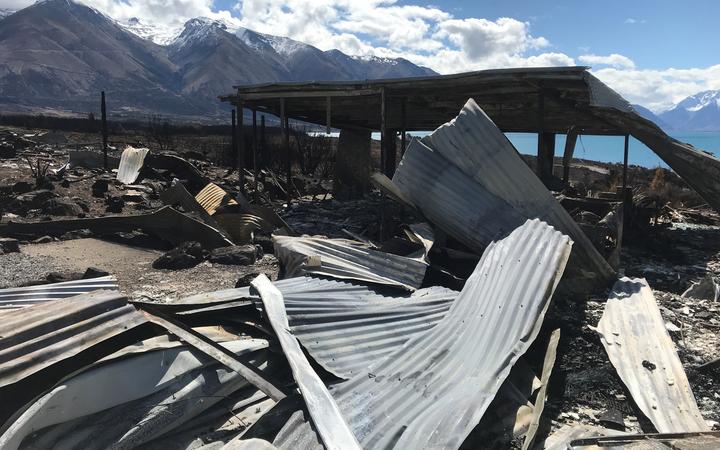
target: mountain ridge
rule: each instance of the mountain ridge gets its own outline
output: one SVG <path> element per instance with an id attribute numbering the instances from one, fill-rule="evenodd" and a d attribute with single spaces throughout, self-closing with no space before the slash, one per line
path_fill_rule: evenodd
<path id="1" fill-rule="evenodd" d="M 279 81 L 325 81 L 423 75 L 436 73 L 403 60 L 354 58 L 337 51 L 325 51 L 289 38 L 267 35 L 206 18 L 189 19 L 177 36 L 171 28 L 159 29 L 147 26 L 137 19 L 121 23 L 86 5 L 70 0 L 44 0 L 0 19 L 0 110 L 7 112 L 36 113 L 83 114 L 97 110 L 99 91 L 106 90 L 110 109 L 116 114 L 131 116 L 163 115 L 210 119 L 225 119 L 229 105 L 219 103 L 218 96 L 231 92 L 234 85 Z M 259 45 L 248 45 L 252 40 Z"/>

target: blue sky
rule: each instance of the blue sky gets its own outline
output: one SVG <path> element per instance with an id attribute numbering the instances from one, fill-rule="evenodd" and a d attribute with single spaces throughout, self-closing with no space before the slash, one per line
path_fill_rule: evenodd
<path id="1" fill-rule="evenodd" d="M 429 3 L 413 0 L 80 0 L 120 21 L 135 17 L 147 24 L 168 29 L 167 36 L 180 32 L 185 21 L 202 16 L 222 21 L 230 27 L 244 27 L 265 33 L 289 37 L 325 50 L 336 48 L 350 55 L 404 58 L 444 74 L 492 68 L 540 66 L 590 65 L 594 74 L 630 101 L 660 112 L 689 96 L 705 90 L 720 89 L 717 24 L 720 13 L 720 1 L 618 0 L 591 1 L 569 0 L 548 1 L 516 0 L 469 1 L 447 0 Z M 19 8 L 35 0 L 0 0 L 0 8 Z"/>

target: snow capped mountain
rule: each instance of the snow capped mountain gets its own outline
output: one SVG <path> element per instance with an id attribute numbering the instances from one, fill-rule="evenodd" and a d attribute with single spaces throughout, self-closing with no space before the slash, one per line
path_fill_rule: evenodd
<path id="1" fill-rule="evenodd" d="M 720 90 L 710 90 L 697 93 L 684 99 L 669 110 L 658 115 L 667 124 L 670 129 L 685 131 L 720 131 Z"/>
<path id="2" fill-rule="evenodd" d="M 16 10 L 4 8 L 0 8 L 0 20 L 14 13 L 15 11 Z"/>
<path id="3" fill-rule="evenodd" d="M 172 27 L 155 24 L 150 24 L 144 23 L 137 18 L 132 18 L 124 22 L 120 21 L 116 22 L 127 31 L 134 34 L 139 37 L 163 46 L 168 45 L 176 39 L 183 30 L 183 27 Z"/>
<path id="4" fill-rule="evenodd" d="M 0 109 L 27 112 L 53 110 L 83 114 L 96 109 L 98 92 L 104 90 L 110 93 L 109 100 L 114 111 L 136 116 L 148 114 L 177 115 L 203 119 L 225 117 L 226 112 L 217 97 L 231 91 L 234 85 L 282 81 L 343 80 L 426 75 L 433 72 L 402 59 L 351 57 L 337 50 L 324 51 L 293 39 L 259 33 L 240 27 L 235 19 L 220 21 L 201 17 L 189 20 L 180 29 L 144 23 L 139 17 L 121 22 L 75 0 L 43 0 L 3 18 L 0 36 Z"/>
<path id="5" fill-rule="evenodd" d="M 688 97 L 676 105 L 673 109 L 678 108 L 682 108 L 689 112 L 696 112 L 707 107 L 720 107 L 720 90 L 707 90 Z"/>

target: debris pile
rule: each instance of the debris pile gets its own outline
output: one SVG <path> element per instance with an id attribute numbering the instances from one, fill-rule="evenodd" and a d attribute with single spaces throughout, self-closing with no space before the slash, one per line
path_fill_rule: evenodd
<path id="1" fill-rule="evenodd" d="M 169 298 L 140 294 L 115 270 L 90 269 L 70 279 L 0 289 L 0 448 L 171 448 L 194 449 L 276 448 L 403 449 L 438 448 L 637 448 L 638 443 L 660 449 L 720 448 L 718 373 L 718 264 L 694 269 L 677 294 L 652 290 L 648 281 L 631 273 L 647 262 L 636 246 L 621 263 L 625 208 L 621 202 L 557 197 L 542 184 L 491 120 L 471 99 L 456 119 L 409 146 L 392 180 L 377 173 L 371 179 L 380 192 L 356 202 L 299 200 L 279 214 L 268 189 L 251 201 L 243 194 L 249 174 L 229 175 L 172 154 L 157 154 L 139 146 L 106 158 L 88 150 L 72 151 L 62 163 L 43 174 L 44 183 L 2 185 L 4 217 L 0 227 L 0 258 L 20 258 L 34 246 L 63 244 L 67 253 L 79 242 L 101 238 L 135 250 L 150 242 L 155 247 L 127 257 L 145 283 L 164 284 L 167 278 L 191 278 L 201 266 L 234 275 L 232 282 L 208 280 L 206 288 Z M 54 165 L 61 153 L 49 149 L 46 156 Z M 687 248 L 694 257 L 713 247 Z M 658 259 L 656 273 L 668 273 L 667 265 Z"/>

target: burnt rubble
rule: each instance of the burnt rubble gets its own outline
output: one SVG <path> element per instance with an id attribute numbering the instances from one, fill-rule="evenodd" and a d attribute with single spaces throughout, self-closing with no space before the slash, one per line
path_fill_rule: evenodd
<path id="1" fill-rule="evenodd" d="M 470 100 L 456 120 L 409 146 L 392 178 L 368 173 L 366 193 L 350 201 L 333 198 L 328 180 L 297 174 L 290 186 L 268 168 L 238 173 L 192 153 L 159 152 L 137 146 L 110 153 L 107 171 L 100 151 L 39 143 L 16 132 L 0 132 L 0 281 L 0 397 L 0 448 L 398 448 L 632 448 L 639 440 L 656 448 L 717 448 L 720 443 L 719 340 L 720 218 L 708 208 L 651 207 L 624 194 L 583 197 L 548 190 L 477 104 Z"/>

